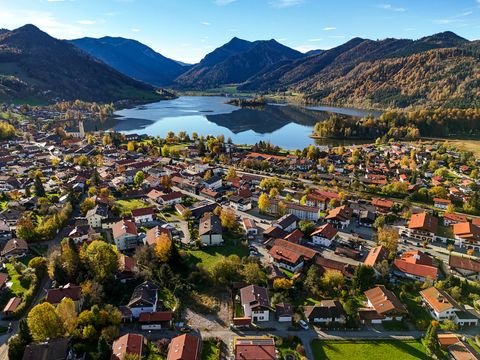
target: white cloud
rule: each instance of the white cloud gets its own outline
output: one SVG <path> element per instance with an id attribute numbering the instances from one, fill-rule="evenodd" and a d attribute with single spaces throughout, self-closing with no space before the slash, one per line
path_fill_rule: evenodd
<path id="1" fill-rule="evenodd" d="M 216 5 L 222 6 L 230 4 L 236 1 L 237 0 L 215 0 Z"/>
<path id="2" fill-rule="evenodd" d="M 92 25 L 96 24 L 96 22 L 92 20 L 81 20 L 77 21 L 78 24 L 85 25 Z"/>
<path id="3" fill-rule="evenodd" d="M 395 7 L 390 4 L 381 4 L 377 6 L 379 7 L 379 8 L 384 10 L 398 12 L 405 12 L 406 10 L 406 8 L 400 7 Z"/>
<path id="4" fill-rule="evenodd" d="M 304 0 L 275 0 L 270 3 L 273 7 L 280 8 L 284 8 L 296 6 L 300 5 L 304 3 Z"/>
<path id="5" fill-rule="evenodd" d="M 140 32 L 141 30 L 137 28 L 132 28 L 131 31 L 134 32 Z"/>
<path id="6" fill-rule="evenodd" d="M 62 2 L 65 0 L 47 0 L 47 2 Z"/>
<path id="7" fill-rule="evenodd" d="M 331 31 L 336 30 L 336 27 L 326 27 L 322 29 L 325 31 Z"/>
<path id="8" fill-rule="evenodd" d="M 309 42 L 317 42 L 322 41 L 322 38 L 315 38 L 311 39 L 308 39 Z"/>
<path id="9" fill-rule="evenodd" d="M 294 49 L 303 53 L 305 53 L 312 50 L 317 50 L 318 48 L 314 46 L 310 45 L 298 45 L 300 46 L 296 46 Z"/>
<path id="10" fill-rule="evenodd" d="M 210 26 L 210 23 L 208 22 L 201 22 L 202 25 L 206 26 Z"/>

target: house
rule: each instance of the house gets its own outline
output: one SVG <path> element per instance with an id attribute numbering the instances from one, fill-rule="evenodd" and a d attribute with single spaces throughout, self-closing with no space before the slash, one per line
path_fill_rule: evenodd
<path id="1" fill-rule="evenodd" d="M 304 313 L 305 317 L 310 323 L 315 324 L 340 323 L 345 323 L 346 319 L 344 310 L 340 302 L 336 300 L 322 300 L 319 305 L 311 306 L 304 306 Z"/>
<path id="2" fill-rule="evenodd" d="M 155 246 L 158 238 L 163 234 L 165 234 L 170 240 L 172 239 L 172 235 L 169 229 L 165 227 L 157 226 L 156 226 L 152 228 L 148 230 L 147 230 L 145 238 L 145 244 L 151 246 Z"/>
<path id="3" fill-rule="evenodd" d="M 447 349 L 452 360 L 480 360 L 480 356 L 478 352 L 474 348 L 468 344 L 462 341 L 458 340 L 455 344 L 450 345 Z"/>
<path id="4" fill-rule="evenodd" d="M 434 205 L 434 207 L 439 209 L 446 210 L 451 203 L 451 201 L 447 199 L 435 198 L 433 199 Z"/>
<path id="5" fill-rule="evenodd" d="M 183 199 L 183 195 L 181 192 L 177 191 L 176 192 L 172 192 L 165 194 L 160 195 L 158 199 L 158 201 L 161 205 L 166 206 L 173 206 L 181 203 Z"/>
<path id="6" fill-rule="evenodd" d="M 370 250 L 364 261 L 364 265 L 374 267 L 383 262 L 383 261 L 388 259 L 389 252 L 384 246 L 380 245 L 370 249 Z"/>
<path id="7" fill-rule="evenodd" d="M 275 245 L 269 250 L 269 254 L 274 264 L 281 268 L 287 269 L 292 272 L 295 272 L 303 268 L 304 264 L 304 260 L 303 255 L 283 246 L 279 245 Z"/>
<path id="8" fill-rule="evenodd" d="M 111 360 L 124 360 L 127 354 L 138 357 L 138 359 L 141 359 L 146 350 L 146 346 L 147 342 L 145 338 L 141 334 L 127 333 L 114 341 L 112 347 L 112 353 Z"/>
<path id="9" fill-rule="evenodd" d="M 288 241 L 296 244 L 300 244 L 304 236 L 303 232 L 302 232 L 298 229 L 295 230 L 284 237 L 284 239 Z"/>
<path id="10" fill-rule="evenodd" d="M 413 214 L 411 217 L 408 225 L 407 234 L 410 237 L 416 239 L 420 241 L 425 241 L 432 242 L 437 231 L 438 225 L 438 219 L 430 214 L 423 212 L 424 213 Z"/>
<path id="11" fill-rule="evenodd" d="M 461 223 L 457 223 L 453 225 L 453 231 L 456 245 L 466 248 L 472 248 L 477 251 L 480 250 L 480 227 L 469 222 L 463 222 Z"/>
<path id="12" fill-rule="evenodd" d="M 216 175 L 209 178 L 210 179 L 205 179 L 202 181 L 202 185 L 207 188 L 211 190 L 216 190 L 222 187 L 222 178 L 219 176 Z"/>
<path id="13" fill-rule="evenodd" d="M 322 274 L 328 270 L 333 271 L 337 271 L 343 274 L 343 276 L 350 279 L 353 277 L 356 267 L 355 265 L 350 264 L 343 262 L 331 259 L 326 258 L 318 255 L 315 259 L 315 265 L 319 267 L 319 269 Z"/>
<path id="14" fill-rule="evenodd" d="M 218 216 L 213 213 L 207 213 L 200 219 L 199 230 L 199 236 L 202 243 L 209 246 L 215 245 L 219 245 L 223 243 L 223 231 L 222 227 L 221 222 Z"/>
<path id="15" fill-rule="evenodd" d="M 460 256 L 450 255 L 449 258 L 449 262 L 450 272 L 455 275 L 460 276 L 472 280 L 480 280 L 480 260 L 473 258 Z"/>
<path id="16" fill-rule="evenodd" d="M 138 242 L 138 233 L 137 228 L 135 223 L 129 220 L 125 220 L 123 219 L 112 226 L 113 239 L 118 250 L 123 251 L 137 248 Z"/>
<path id="17" fill-rule="evenodd" d="M 475 315 L 467 311 L 459 304 L 446 292 L 433 286 L 424 290 L 420 291 L 420 296 L 421 294 L 425 306 L 429 312 L 436 320 L 440 321 L 448 319 L 461 326 L 474 326 L 478 325 L 478 317 Z"/>
<path id="18" fill-rule="evenodd" d="M 0 220 L 0 241 L 4 241 L 8 240 L 12 238 L 12 232 L 11 232 L 9 224 L 5 221 L 4 220 Z"/>
<path id="19" fill-rule="evenodd" d="M 332 224 L 328 223 L 317 228 L 311 235 L 313 244 L 328 247 L 330 247 L 333 241 L 336 239 L 338 231 L 337 230 Z"/>
<path id="20" fill-rule="evenodd" d="M 287 214 L 295 216 L 299 219 L 303 220 L 318 221 L 320 216 L 319 213 L 319 209 L 315 207 L 312 207 L 293 202 L 283 202 L 286 209 Z M 269 212 L 273 214 L 279 214 L 279 200 L 273 198 L 270 202 Z"/>
<path id="21" fill-rule="evenodd" d="M 68 235 L 68 237 L 72 239 L 75 244 L 81 244 L 89 239 L 91 229 L 92 229 L 90 225 L 86 224 L 88 225 L 81 225 L 75 226 L 75 227 Z"/>
<path id="22" fill-rule="evenodd" d="M 124 283 L 128 280 L 130 280 L 134 279 L 135 274 L 138 270 L 135 259 L 132 257 L 123 254 L 119 254 L 119 267 L 118 271 L 116 275 L 116 279 L 120 280 L 123 284 Z"/>
<path id="23" fill-rule="evenodd" d="M 7 241 L 4 246 L 1 252 L 1 256 L 6 258 L 15 257 L 20 257 L 25 255 L 29 250 L 29 249 L 28 245 L 26 241 L 20 238 L 15 238 Z"/>
<path id="24" fill-rule="evenodd" d="M 432 280 L 436 280 L 438 276 L 438 270 L 436 266 L 434 266 L 432 258 L 421 251 L 406 251 L 400 255 L 400 257 L 395 259 L 393 265 L 393 271 L 395 275 L 420 281 L 424 281 L 428 279 Z"/>
<path id="25" fill-rule="evenodd" d="M 104 220 L 108 218 L 108 207 L 105 205 L 99 204 L 94 207 L 94 208 L 89 210 L 86 215 L 86 219 L 87 219 L 89 225 L 94 228 L 100 228 L 101 226 L 102 220 Z"/>
<path id="26" fill-rule="evenodd" d="M 444 213 L 443 216 L 443 222 L 444 226 L 450 226 L 457 223 L 468 222 L 468 220 L 466 216 L 464 215 L 453 213 Z"/>
<path id="27" fill-rule="evenodd" d="M 249 218 L 243 218 L 242 222 L 245 232 L 247 239 L 254 239 L 258 234 L 258 229 L 256 225 L 254 220 Z"/>
<path id="28" fill-rule="evenodd" d="M 380 324 L 384 321 L 398 320 L 399 322 L 408 313 L 405 307 L 391 290 L 386 289 L 384 285 L 380 285 L 363 292 L 367 299 L 367 308 L 359 310 L 359 316 L 362 323 Z"/>
<path id="29" fill-rule="evenodd" d="M 83 303 L 83 298 L 82 289 L 80 286 L 74 285 L 69 283 L 62 287 L 58 288 L 47 289 L 47 293 L 45 301 L 55 306 L 59 304 L 64 298 L 70 298 L 75 304 L 77 311 L 81 310 Z"/>
<path id="30" fill-rule="evenodd" d="M 352 218 L 353 212 L 351 208 L 345 205 L 343 205 L 330 210 L 325 218 L 327 222 L 332 224 L 335 228 L 343 229 L 349 226 Z"/>
<path id="31" fill-rule="evenodd" d="M 167 356 L 167 360 L 201 360 L 202 342 L 200 338 L 194 335 L 190 334 L 184 334 L 175 337 L 171 340 Z"/>
<path id="32" fill-rule="evenodd" d="M 282 303 L 275 304 L 275 314 L 277 321 L 282 322 L 291 322 L 293 318 L 293 309 L 291 305 L 287 303 Z"/>
<path id="33" fill-rule="evenodd" d="M 157 295 L 158 290 L 157 286 L 150 282 L 146 281 L 135 288 L 133 292 L 129 302 L 127 306 L 131 311 L 134 318 L 139 318 L 141 313 L 146 312 L 150 313 L 156 311 L 157 309 L 158 293 Z"/>
<path id="34" fill-rule="evenodd" d="M 288 249 L 297 253 L 303 256 L 303 259 L 307 262 L 314 261 L 315 259 L 319 254 L 317 251 L 308 247 L 298 244 L 282 239 L 275 239 L 271 247 L 276 246 L 280 246 L 280 247 Z"/>
<path id="35" fill-rule="evenodd" d="M 174 313 L 170 311 L 163 311 L 161 312 L 142 312 L 139 317 L 139 321 L 142 330 L 155 330 L 166 329 L 171 328 L 173 323 Z"/>
<path id="36" fill-rule="evenodd" d="M 12 297 L 7 303 L 4 308 L 3 311 L 6 317 L 7 316 L 8 317 L 13 315 L 16 311 L 18 307 L 21 303 L 22 302 L 22 298 L 20 297 Z"/>
<path id="37" fill-rule="evenodd" d="M 4 288 L 8 280 L 8 274 L 0 272 L 0 290 Z"/>
<path id="38" fill-rule="evenodd" d="M 391 200 L 386 199 L 382 198 L 373 198 L 371 202 L 371 203 L 375 208 L 378 213 L 386 214 L 387 213 L 391 211 L 394 204 L 395 203 Z"/>
<path id="39" fill-rule="evenodd" d="M 358 219 L 358 224 L 361 226 L 368 227 L 372 227 L 376 219 L 376 217 L 375 213 L 367 210 L 363 210 L 359 212 Z"/>
<path id="40" fill-rule="evenodd" d="M 147 207 L 145 208 L 135 209 L 131 211 L 132 216 L 134 221 L 136 224 L 140 224 L 152 222 L 154 221 L 155 213 L 154 208 L 152 207 Z"/>
<path id="41" fill-rule="evenodd" d="M 279 219 L 273 223 L 273 225 L 279 228 L 288 233 L 289 233 L 296 229 L 299 219 L 294 215 L 290 214 L 286 214 Z"/>
<path id="42" fill-rule="evenodd" d="M 256 285 L 251 285 L 240 289 L 240 294 L 241 302 L 244 312 L 245 317 L 251 317 L 253 322 L 262 321 L 269 321 L 270 303 L 267 289 Z"/>
<path id="43" fill-rule="evenodd" d="M 200 190 L 200 195 L 208 199 L 213 201 L 217 201 L 221 199 L 222 195 L 222 194 L 216 191 L 205 187 Z"/>
<path id="44" fill-rule="evenodd" d="M 235 360 L 273 360 L 277 359 L 277 355 L 275 345 L 275 341 L 272 337 L 265 336 L 255 337 L 234 337 L 234 348 Z"/>
<path id="45" fill-rule="evenodd" d="M 234 195 L 229 198 L 230 206 L 235 209 L 239 211 L 247 211 L 252 209 L 252 206 L 251 201 L 243 197 L 236 195 Z"/>
<path id="46" fill-rule="evenodd" d="M 284 238 L 289 234 L 280 228 L 280 227 L 273 225 L 263 231 L 263 237 L 264 241 L 268 241 L 269 239 Z"/>
<path id="47" fill-rule="evenodd" d="M 71 348 L 70 340 L 66 338 L 59 338 L 61 339 L 50 340 L 40 343 L 33 343 L 26 346 L 23 356 L 22 360 L 74 360 L 75 358 Z"/>

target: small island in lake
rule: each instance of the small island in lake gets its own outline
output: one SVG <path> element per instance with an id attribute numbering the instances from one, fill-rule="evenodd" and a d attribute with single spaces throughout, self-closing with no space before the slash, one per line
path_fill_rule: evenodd
<path id="1" fill-rule="evenodd" d="M 267 104 L 266 100 L 262 97 L 257 97 L 253 98 L 237 98 L 231 99 L 225 102 L 227 104 L 245 108 L 263 107 Z"/>

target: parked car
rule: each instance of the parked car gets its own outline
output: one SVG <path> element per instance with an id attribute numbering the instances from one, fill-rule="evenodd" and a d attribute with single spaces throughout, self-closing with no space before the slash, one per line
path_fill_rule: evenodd
<path id="1" fill-rule="evenodd" d="M 299 320 L 298 323 L 304 330 L 308 330 L 309 328 L 308 324 L 303 320 Z"/>

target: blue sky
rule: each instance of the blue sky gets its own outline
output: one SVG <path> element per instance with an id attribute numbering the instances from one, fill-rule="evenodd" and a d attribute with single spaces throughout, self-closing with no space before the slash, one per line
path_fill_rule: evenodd
<path id="1" fill-rule="evenodd" d="M 31 22 L 56 37 L 70 39 L 80 37 L 122 36 L 139 40 L 165 55 L 175 59 L 191 63 L 199 61 L 204 55 L 235 36 L 249 40 L 274 38 L 288 46 L 302 51 L 332 48 L 356 36 L 380 40 L 387 37 L 416 38 L 442 31 L 449 30 L 469 39 L 480 39 L 480 0 L 300 0 L 0 0 L 0 27 L 11 29 Z"/>

